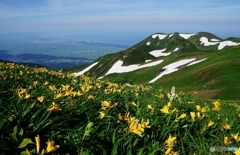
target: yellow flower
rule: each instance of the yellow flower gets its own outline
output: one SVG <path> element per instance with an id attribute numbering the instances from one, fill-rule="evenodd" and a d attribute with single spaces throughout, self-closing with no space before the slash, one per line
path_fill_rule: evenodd
<path id="1" fill-rule="evenodd" d="M 150 126 L 148 126 L 149 122 L 148 119 L 145 123 L 142 118 L 141 124 L 142 128 L 150 128 Z"/>
<path id="2" fill-rule="evenodd" d="M 222 126 L 222 130 L 226 129 L 224 130 L 230 130 L 230 125 L 226 123 L 223 125 Z"/>
<path id="3" fill-rule="evenodd" d="M 151 104 L 148 104 L 147 107 L 149 110 L 153 110 L 153 108 Z"/>
<path id="4" fill-rule="evenodd" d="M 45 97 L 44 96 L 40 96 L 36 99 L 38 99 L 38 101 L 42 103 L 43 102 Z"/>
<path id="5" fill-rule="evenodd" d="M 180 115 L 177 119 L 182 119 L 186 117 L 186 113 L 184 113 Z"/>
<path id="6" fill-rule="evenodd" d="M 100 109 L 104 109 L 112 107 L 111 106 L 111 102 L 109 101 L 104 100 L 106 101 L 102 101 L 101 106 L 103 107 Z"/>
<path id="7" fill-rule="evenodd" d="M 46 80 L 44 83 L 45 86 L 49 84 L 48 80 L 47 82 Z"/>
<path id="8" fill-rule="evenodd" d="M 166 146 L 169 147 L 173 148 L 174 147 L 174 143 L 176 143 L 176 137 L 172 137 L 171 133 L 170 135 L 169 133 L 169 137 L 165 142 Z"/>
<path id="9" fill-rule="evenodd" d="M 88 100 L 93 99 L 94 99 L 94 96 L 93 95 L 89 95 L 87 98 Z"/>
<path id="10" fill-rule="evenodd" d="M 165 106 L 161 109 L 160 110 L 161 112 L 166 114 L 170 114 L 168 105 L 163 105 Z"/>
<path id="11" fill-rule="evenodd" d="M 240 148 L 237 148 L 239 149 L 233 152 L 235 155 L 240 155 Z"/>
<path id="12" fill-rule="evenodd" d="M 201 110 L 202 113 L 205 113 L 209 108 L 207 105 L 205 108 L 204 106 Z"/>
<path id="13" fill-rule="evenodd" d="M 30 151 L 26 148 L 26 151 L 27 155 L 32 155 Z"/>
<path id="14" fill-rule="evenodd" d="M 50 84 L 49 89 L 53 90 L 57 90 L 56 89 L 55 85 L 51 85 Z"/>
<path id="15" fill-rule="evenodd" d="M 210 121 L 207 126 L 210 127 L 215 123 L 212 121 Z"/>
<path id="16" fill-rule="evenodd" d="M 217 101 L 213 102 L 214 107 L 213 110 L 218 111 L 220 110 L 220 103 L 217 99 Z"/>
<path id="17" fill-rule="evenodd" d="M 58 105 L 53 102 L 52 103 L 52 104 L 48 110 L 54 112 L 56 112 L 61 111 L 61 110 Z"/>
<path id="18" fill-rule="evenodd" d="M 190 115 L 193 121 L 195 121 L 196 113 L 194 112 L 190 112 Z"/>
<path id="19" fill-rule="evenodd" d="M 104 118 L 106 114 L 105 113 L 101 111 L 100 113 L 99 111 L 100 115 L 100 119 Z"/>
<path id="20" fill-rule="evenodd" d="M 136 103 L 132 101 L 131 104 L 135 106 L 137 106 L 137 104 Z"/>
<path id="21" fill-rule="evenodd" d="M 36 153 L 38 154 L 40 150 L 40 138 L 38 134 L 35 138 L 36 144 Z"/>
<path id="22" fill-rule="evenodd" d="M 236 142 L 240 141 L 240 137 L 238 135 L 239 133 L 235 134 L 231 134 L 231 135 L 235 140 Z"/>
<path id="23" fill-rule="evenodd" d="M 143 133 L 145 128 L 150 128 L 149 124 L 148 126 L 149 122 L 149 121 L 144 122 L 143 118 L 140 124 L 139 121 L 140 120 L 138 120 L 134 117 L 128 117 L 128 119 L 129 127 L 127 129 L 128 131 L 136 134 L 140 136 L 142 136 L 142 132 Z"/>
<path id="24" fill-rule="evenodd" d="M 73 97 L 79 97 L 83 95 L 80 91 L 75 92 L 73 93 Z"/>
<path id="25" fill-rule="evenodd" d="M 143 131 L 144 133 L 144 128 L 140 125 L 142 124 L 139 124 L 136 120 L 132 120 L 129 124 L 128 131 L 129 131 L 136 134 L 140 136 L 142 136 Z"/>
<path id="26" fill-rule="evenodd" d="M 32 96 L 30 94 L 26 93 L 24 99 L 28 99 Z"/>
<path id="27" fill-rule="evenodd" d="M 171 106 L 171 102 L 168 102 L 167 105 L 170 109 Z"/>
<path id="28" fill-rule="evenodd" d="M 55 99 L 59 98 L 63 96 L 64 95 L 60 92 L 61 93 L 56 94 L 54 98 Z"/>
<path id="29" fill-rule="evenodd" d="M 168 147 L 165 153 L 165 155 L 171 155 L 171 152 L 173 148 L 172 147 Z"/>
<path id="30" fill-rule="evenodd" d="M 201 109 L 200 105 L 196 105 L 197 112 L 198 111 L 202 110 Z"/>
<path id="31" fill-rule="evenodd" d="M 46 151 L 43 153 L 49 153 L 54 151 L 58 149 L 59 147 L 59 145 L 55 145 L 55 142 L 54 141 L 50 142 L 48 139 Z"/>

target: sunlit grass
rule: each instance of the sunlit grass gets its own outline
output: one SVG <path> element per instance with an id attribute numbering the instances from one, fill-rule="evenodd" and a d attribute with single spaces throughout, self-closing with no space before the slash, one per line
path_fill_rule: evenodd
<path id="1" fill-rule="evenodd" d="M 195 98 L 182 92 L 173 89 L 168 92 L 164 91 L 159 87 L 153 88 L 149 86 L 137 85 L 132 86 L 104 81 L 98 80 L 93 77 L 83 76 L 79 77 L 59 71 L 54 71 L 43 68 L 32 68 L 10 63 L 6 64 L 0 62 L 0 117 L 2 118 L 0 122 L 0 151 L 4 154 L 44 154 L 48 153 L 57 154 L 137 154 L 141 155 L 158 154 L 210 154 L 210 146 L 235 147 L 240 147 L 240 115 L 239 111 L 235 106 L 225 103 L 220 100 L 211 101 L 205 99 Z M 233 152 L 221 152 L 225 154 L 233 154 Z"/>

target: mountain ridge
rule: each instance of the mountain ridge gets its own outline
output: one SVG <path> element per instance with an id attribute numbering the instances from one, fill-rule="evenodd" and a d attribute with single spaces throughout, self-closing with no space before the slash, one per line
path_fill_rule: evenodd
<path id="1" fill-rule="evenodd" d="M 206 63 L 206 65 L 217 64 L 218 62 L 229 61 L 228 64 L 232 66 L 232 60 L 238 58 L 233 55 L 229 57 L 225 55 L 232 53 L 238 54 L 239 47 L 240 43 L 239 38 L 230 37 L 226 39 L 222 39 L 208 32 L 188 33 L 180 33 L 176 32 L 170 34 L 158 33 L 154 33 L 128 49 L 112 54 L 105 55 L 97 59 L 92 63 L 82 70 L 81 74 L 74 73 L 78 76 L 85 73 L 96 76 L 98 78 L 111 80 L 115 82 L 139 84 L 143 84 L 162 85 L 168 87 L 172 84 L 187 88 L 188 84 L 186 82 L 186 86 L 183 86 L 170 77 L 172 76 L 181 77 L 181 72 L 188 70 L 195 72 L 190 68 L 195 68 L 195 70 L 200 70 L 201 68 L 195 66 L 201 66 L 200 64 Z M 222 69 L 218 65 L 217 70 Z M 222 57 L 228 58 L 224 61 Z M 186 80 L 189 77 L 183 76 Z M 206 88 L 199 88 L 199 91 Z M 207 80 L 205 84 L 212 80 Z M 172 79 L 172 80 L 166 80 L 166 78 Z M 233 42 L 238 40 L 239 42 Z M 206 66 L 202 66 L 204 69 Z"/>

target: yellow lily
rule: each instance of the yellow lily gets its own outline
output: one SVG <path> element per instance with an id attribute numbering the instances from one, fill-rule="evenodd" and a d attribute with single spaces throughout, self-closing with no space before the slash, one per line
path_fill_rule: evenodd
<path id="1" fill-rule="evenodd" d="M 61 109 L 60 109 L 58 105 L 53 102 L 49 109 L 47 110 L 51 111 L 56 112 L 63 110 Z"/>
<path id="2" fill-rule="evenodd" d="M 42 103 L 43 102 L 45 97 L 44 96 L 40 96 L 36 99 L 38 99 L 38 101 Z"/>
<path id="3" fill-rule="evenodd" d="M 60 147 L 59 145 L 55 145 L 55 143 L 53 140 L 52 142 L 48 140 L 47 145 L 47 147 L 44 153 L 48 153 L 52 152 L 56 150 Z"/>
<path id="4" fill-rule="evenodd" d="M 99 111 L 100 115 L 100 119 L 104 118 L 106 114 L 105 113 L 101 111 L 100 113 Z"/>
<path id="5" fill-rule="evenodd" d="M 165 106 L 161 109 L 160 110 L 161 112 L 166 114 L 170 114 L 169 110 L 169 106 L 167 105 L 163 105 Z"/>
<path id="6" fill-rule="evenodd" d="M 102 109 L 110 108 L 111 106 L 111 102 L 109 101 L 102 101 L 102 104 L 101 102 Z"/>
<path id="7" fill-rule="evenodd" d="M 235 140 L 236 142 L 240 141 L 240 137 L 238 135 L 239 133 L 235 134 L 231 134 L 231 135 Z"/>
<path id="8" fill-rule="evenodd" d="M 35 138 L 36 144 L 36 153 L 38 154 L 40 150 L 40 138 L 38 134 Z"/>
<path id="9" fill-rule="evenodd" d="M 190 115 L 193 121 L 195 121 L 196 113 L 194 112 L 190 112 Z"/>
<path id="10" fill-rule="evenodd" d="M 217 101 L 213 102 L 214 107 L 213 110 L 218 111 L 220 110 L 220 103 L 217 99 Z"/>
<path id="11" fill-rule="evenodd" d="M 186 117 L 186 113 L 184 113 L 180 115 L 177 119 L 182 119 Z"/>
<path id="12" fill-rule="evenodd" d="M 215 123 L 212 121 L 210 121 L 207 126 L 210 127 Z"/>

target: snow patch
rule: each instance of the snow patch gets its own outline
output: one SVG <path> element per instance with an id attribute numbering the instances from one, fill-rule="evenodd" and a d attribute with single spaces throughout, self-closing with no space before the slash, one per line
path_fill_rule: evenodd
<path id="1" fill-rule="evenodd" d="M 156 77 L 149 82 L 149 83 L 153 83 L 154 82 L 163 76 L 167 74 L 174 73 L 172 72 L 178 71 L 178 67 L 179 67 L 186 64 L 191 62 L 195 60 L 197 58 L 190 58 L 192 59 L 187 59 L 178 61 L 168 65 L 162 68 L 163 69 L 165 70 Z"/>
<path id="2" fill-rule="evenodd" d="M 220 40 L 213 38 L 209 41 L 214 41 L 212 42 L 216 41 L 220 41 Z"/>
<path id="3" fill-rule="evenodd" d="M 201 62 L 207 59 L 207 58 L 204 59 L 195 61 L 187 65 L 188 66 L 190 66 Z"/>
<path id="4" fill-rule="evenodd" d="M 226 46 L 235 46 L 240 45 L 240 43 L 238 43 L 230 41 L 223 41 L 222 43 L 221 41 L 218 47 L 218 50 L 220 50 L 224 48 Z"/>
<path id="5" fill-rule="evenodd" d="M 154 57 L 167 56 L 171 54 L 171 52 L 165 53 L 163 53 L 166 49 L 167 48 L 160 50 L 154 50 L 148 53 L 150 54 L 154 56 Z"/>
<path id="6" fill-rule="evenodd" d="M 175 48 L 173 52 L 175 52 L 179 50 L 178 46 L 177 48 Z"/>
<path id="7" fill-rule="evenodd" d="M 149 63 L 143 65 L 135 64 L 137 65 L 122 66 L 123 65 L 123 61 L 119 60 L 118 60 L 105 75 L 111 74 L 114 73 L 120 73 L 129 72 L 140 69 L 153 66 L 160 64 L 162 62 L 164 61 L 162 60 L 160 60 Z"/>
<path id="8" fill-rule="evenodd" d="M 152 38 L 160 37 L 159 38 L 160 40 L 165 38 L 167 35 L 163 34 L 155 34 L 151 36 L 153 37 Z"/>
<path id="9" fill-rule="evenodd" d="M 148 42 L 145 44 L 149 46 L 151 43 L 152 42 Z"/>
<path id="10" fill-rule="evenodd" d="M 215 42 L 210 42 L 209 43 L 208 38 L 204 37 L 201 37 L 200 40 L 201 44 L 204 44 L 202 45 L 207 46 L 219 44 L 218 46 L 218 50 L 220 50 L 224 48 L 226 46 L 235 46 L 240 45 L 240 43 L 238 43 L 230 41 Z"/>
<path id="11" fill-rule="evenodd" d="M 170 33 L 169 38 L 173 36 L 175 34 L 171 34 Z"/>
<path id="12" fill-rule="evenodd" d="M 199 44 L 203 44 L 205 46 L 215 45 L 219 43 L 220 42 L 210 42 L 209 43 L 208 38 L 204 37 L 201 37 L 200 40 L 201 43 Z"/>
<path id="13" fill-rule="evenodd" d="M 182 38 L 187 39 L 196 34 L 179 34 Z"/>
<path id="14" fill-rule="evenodd" d="M 72 73 L 76 76 L 79 76 L 90 70 L 91 68 L 98 64 L 98 62 L 96 62 L 92 64 L 83 70 L 79 72 L 75 73 Z"/>
<path id="15" fill-rule="evenodd" d="M 145 62 L 149 62 L 153 60 L 145 60 Z"/>

